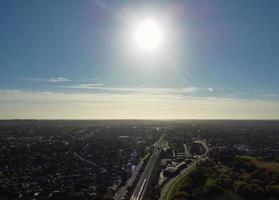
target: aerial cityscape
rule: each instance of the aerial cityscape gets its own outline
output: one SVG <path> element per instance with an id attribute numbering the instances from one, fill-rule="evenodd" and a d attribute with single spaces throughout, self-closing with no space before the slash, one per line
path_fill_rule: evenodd
<path id="1" fill-rule="evenodd" d="M 277 121 L 224 121 L 220 120 L 204 121 L 197 120 L 181 121 L 138 121 L 134 120 L 98 121 L 46 121 L 29 120 L 25 121 L 1 121 L 0 155 L 1 159 L 0 171 L 1 199 L 94 199 L 137 200 L 148 199 L 152 200 L 217 199 L 235 200 L 270 199 L 277 199 L 279 192 L 278 188 L 279 178 L 279 127 Z"/>
<path id="2" fill-rule="evenodd" d="M 278 0 L 78 0 L 0 0 L 0 200 L 279 200 L 279 7 Z"/>

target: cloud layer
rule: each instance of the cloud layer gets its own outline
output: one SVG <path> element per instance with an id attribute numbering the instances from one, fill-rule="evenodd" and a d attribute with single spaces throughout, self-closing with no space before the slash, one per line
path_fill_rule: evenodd
<path id="1" fill-rule="evenodd" d="M 279 119 L 279 101 L 257 100 L 244 100 L 233 98 L 211 97 L 196 97 L 189 95 L 182 95 L 176 90 L 162 89 L 158 92 L 152 91 L 147 92 L 137 91 L 122 94 L 116 93 L 102 92 L 96 93 L 92 92 L 82 93 L 78 92 L 64 93 L 24 91 L 14 90 L 0 90 L 0 119 L 26 118 L 43 119 L 202 119 Z"/>

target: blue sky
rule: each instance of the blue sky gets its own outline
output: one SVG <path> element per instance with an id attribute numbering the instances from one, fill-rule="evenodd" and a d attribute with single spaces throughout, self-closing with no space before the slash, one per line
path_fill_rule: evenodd
<path id="1" fill-rule="evenodd" d="M 0 8 L 0 118 L 240 118 L 279 119 L 279 113 L 279 39 L 279 2 L 275 0 L 264 1 L 256 0 L 220 0 L 204 1 L 200 0 L 170 1 L 133 1 L 64 0 L 1 0 Z M 142 17 L 154 15 L 164 25 L 163 30 L 167 37 L 159 50 L 151 55 L 139 52 L 131 39 L 131 29 L 136 25 L 132 20 L 134 16 Z M 65 110 L 71 110 L 68 114 Z M 57 111 L 54 115 L 53 110 Z"/>

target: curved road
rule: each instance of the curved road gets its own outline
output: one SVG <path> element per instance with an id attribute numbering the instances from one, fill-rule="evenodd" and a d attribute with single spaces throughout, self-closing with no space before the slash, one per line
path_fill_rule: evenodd
<path id="1" fill-rule="evenodd" d="M 179 174 L 168 181 L 166 182 L 161 191 L 160 198 L 159 200 L 165 200 L 169 199 L 168 195 L 170 195 L 169 192 L 170 191 L 172 186 L 176 183 L 178 182 L 195 168 L 198 161 L 204 160 L 206 155 L 207 155 L 209 150 L 205 142 L 201 140 L 195 142 L 203 145 L 206 150 L 206 152 L 200 156 L 199 157 L 198 159 L 193 161 L 190 165 L 179 173 Z"/>

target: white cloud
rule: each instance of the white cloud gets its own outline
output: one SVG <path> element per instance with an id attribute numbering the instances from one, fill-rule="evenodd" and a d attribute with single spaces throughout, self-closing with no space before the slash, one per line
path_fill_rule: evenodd
<path id="1" fill-rule="evenodd" d="M 267 93 L 269 94 L 264 94 L 261 96 L 266 97 L 279 97 L 279 94 L 275 93 Z"/>
<path id="2" fill-rule="evenodd" d="M 207 89 L 211 92 L 215 91 L 215 89 L 210 87 Z"/>
<path id="3" fill-rule="evenodd" d="M 123 119 L 127 118 L 144 119 L 219 119 L 279 119 L 279 101 L 257 100 L 243 100 L 235 98 L 209 97 L 194 97 L 189 94 L 188 96 L 172 93 L 165 92 L 157 93 L 146 93 L 138 92 L 120 94 L 104 92 L 92 93 L 78 93 L 74 92 L 68 93 L 40 92 L 13 90 L 0 90 L 0 118 L 4 119 L 19 118 L 56 119 Z"/>
<path id="4" fill-rule="evenodd" d="M 52 83 L 61 82 L 67 82 L 71 81 L 70 79 L 63 77 L 53 77 L 49 78 L 23 78 L 21 79 L 26 81 L 41 82 L 48 82 Z"/>
<path id="5" fill-rule="evenodd" d="M 79 89 L 96 90 L 100 90 L 110 92 L 117 92 L 136 93 L 141 93 L 158 94 L 167 93 L 174 94 L 172 93 L 182 94 L 186 94 L 193 93 L 199 90 L 195 87 L 188 87 L 174 88 L 170 88 L 150 87 L 103 87 L 106 85 L 99 83 L 94 83 L 92 84 L 83 84 L 71 86 L 63 86 L 66 88 Z"/>
<path id="6" fill-rule="evenodd" d="M 93 77 L 91 78 L 85 78 L 80 80 L 80 82 L 84 83 L 93 82 L 97 82 L 102 79 L 98 77 Z"/>
<path id="7" fill-rule="evenodd" d="M 87 84 L 81 84 L 76 87 L 79 88 L 83 88 L 87 89 L 88 87 L 88 89 L 98 87 L 104 86 L 104 84 L 100 83 L 91 83 Z"/>
<path id="8" fill-rule="evenodd" d="M 38 78 L 22 78 L 22 80 L 27 81 L 40 82 L 46 81 L 46 79 Z"/>
<path id="9" fill-rule="evenodd" d="M 62 77 L 53 77 L 55 78 L 51 78 L 46 81 L 50 82 L 69 82 L 70 80 L 70 79 Z"/>

